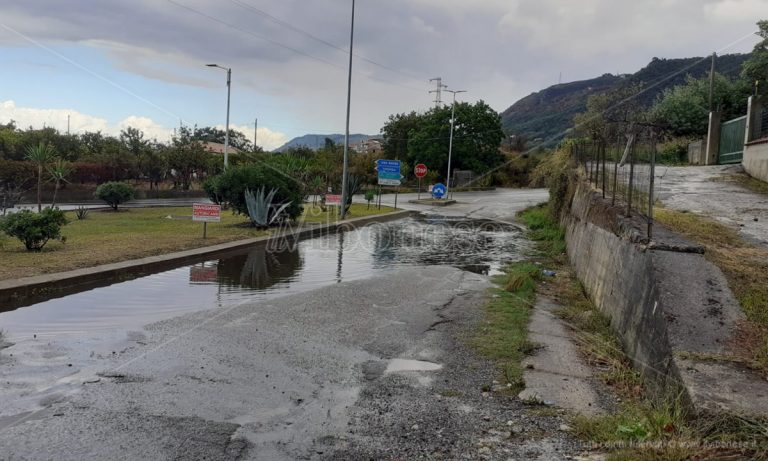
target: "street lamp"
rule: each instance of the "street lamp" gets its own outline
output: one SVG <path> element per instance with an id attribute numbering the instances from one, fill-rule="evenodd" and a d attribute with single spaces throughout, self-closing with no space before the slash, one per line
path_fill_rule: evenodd
<path id="1" fill-rule="evenodd" d="M 342 203 L 340 213 L 340 219 L 344 219 L 346 215 L 346 205 L 348 198 L 348 188 L 349 174 L 348 170 L 349 158 L 349 133 L 350 117 L 351 95 L 352 76 L 353 54 L 354 32 L 355 10 L 355 0 L 352 0 L 351 22 L 349 60 L 348 72 L 347 91 L 346 122 L 346 126 L 343 158 L 342 181 Z"/>
<path id="2" fill-rule="evenodd" d="M 228 168 L 228 160 L 229 138 L 229 127 L 230 105 L 231 81 L 231 68 L 227 68 L 216 64 L 207 64 L 208 67 L 214 67 L 222 69 L 227 71 L 227 109 L 226 118 L 225 135 L 224 158 L 224 169 Z"/>
<path id="3" fill-rule="evenodd" d="M 449 146 L 448 168 L 447 172 L 446 183 L 446 197 L 448 197 L 450 187 L 452 148 L 454 130 L 455 122 L 455 112 L 456 94 L 462 93 L 466 93 L 466 90 L 445 90 L 453 94 L 452 110 L 451 115 L 451 126 Z"/>

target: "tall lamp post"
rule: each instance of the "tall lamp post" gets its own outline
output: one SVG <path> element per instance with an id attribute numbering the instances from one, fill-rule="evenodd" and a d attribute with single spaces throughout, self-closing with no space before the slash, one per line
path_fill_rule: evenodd
<path id="1" fill-rule="evenodd" d="M 340 219 L 344 219 L 346 215 L 346 205 L 348 198 L 348 181 L 349 145 L 349 133 L 350 117 L 351 95 L 352 73 L 353 54 L 354 32 L 355 6 L 355 0 L 352 0 L 352 9 L 351 24 L 350 41 L 347 96 L 346 119 L 346 125 L 344 149 L 343 163 L 342 180 L 342 201 L 340 213 Z"/>
<path id="2" fill-rule="evenodd" d="M 452 149 L 455 121 L 455 114 L 456 94 L 462 93 L 466 93 L 466 90 L 444 90 L 453 94 L 453 98 L 451 116 L 451 125 L 449 145 L 448 167 L 446 181 L 446 198 L 448 195 L 450 188 Z"/>
<path id="3" fill-rule="evenodd" d="M 208 67 L 214 67 L 226 70 L 227 74 L 227 106 L 226 119 L 225 134 L 224 157 L 224 169 L 226 170 L 228 166 L 229 135 L 230 102 L 231 84 L 231 68 L 227 68 L 216 64 L 207 64 Z"/>

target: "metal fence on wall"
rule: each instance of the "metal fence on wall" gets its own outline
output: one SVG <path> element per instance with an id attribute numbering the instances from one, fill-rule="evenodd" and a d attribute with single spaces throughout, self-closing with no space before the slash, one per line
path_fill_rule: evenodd
<path id="1" fill-rule="evenodd" d="M 645 127 L 622 130 L 607 141 L 579 141 L 572 143 L 572 153 L 584 170 L 586 176 L 591 185 L 600 190 L 604 198 L 620 208 L 625 216 L 638 219 L 645 224 L 645 232 L 648 239 L 652 239 L 653 227 L 654 180 L 656 156 L 657 135 L 652 128 Z"/>

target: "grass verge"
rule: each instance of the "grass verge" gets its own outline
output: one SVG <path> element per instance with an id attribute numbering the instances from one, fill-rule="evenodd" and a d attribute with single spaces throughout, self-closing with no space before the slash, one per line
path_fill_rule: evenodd
<path id="1" fill-rule="evenodd" d="M 491 297 L 485 306 L 485 319 L 473 337 L 471 343 L 480 353 L 498 363 L 510 391 L 517 393 L 522 390 L 524 386 L 521 362 L 524 357 L 536 349 L 536 345 L 528 340 L 528 326 L 535 297 L 536 283 L 540 268 L 531 263 L 523 262 L 513 264 L 507 267 L 504 274 L 496 277 L 494 281 L 497 286 L 491 290 Z"/>
<path id="2" fill-rule="evenodd" d="M 736 183 L 751 191 L 759 194 L 768 195 L 768 183 L 754 178 L 744 173 L 739 174 L 734 174 L 714 177 L 712 180 L 718 182 L 731 182 Z"/>
<path id="3" fill-rule="evenodd" d="M 557 277 L 541 279 L 535 288 L 565 306 L 557 313 L 573 330 L 575 340 L 586 359 L 599 372 L 598 377 L 619 396 L 620 402 L 615 411 L 607 415 L 591 417 L 578 416 L 573 419 L 574 434 L 584 442 L 600 451 L 608 451 L 608 461 L 642 460 L 667 461 L 698 459 L 764 459 L 760 450 L 768 446 L 768 423 L 737 418 L 688 417 L 679 401 L 659 402 L 645 395 L 641 378 L 624 353 L 618 337 L 613 331 L 608 320 L 589 300 L 562 253 L 565 248 L 564 235 L 548 206 L 543 205 L 526 210 L 520 214 L 520 219 L 531 228 L 531 236 L 537 243 L 539 263 L 557 271 Z M 711 229 L 704 228 L 701 232 L 711 236 Z"/>
<path id="4" fill-rule="evenodd" d="M 726 277 L 730 288 L 739 302 L 749 321 L 743 328 L 736 354 L 752 367 L 768 375 L 768 285 L 765 278 L 768 273 L 768 250 L 750 244 L 742 239 L 737 231 L 708 217 L 660 208 L 656 208 L 655 213 L 656 219 L 670 229 L 683 235 L 706 248 L 705 257 L 721 269 Z"/>
<path id="5" fill-rule="evenodd" d="M 191 207 L 125 209 L 119 212 L 92 210 L 84 220 L 77 220 L 73 211 L 66 214 L 70 222 L 63 229 L 64 242 L 50 241 L 42 252 L 27 252 L 21 242 L 0 233 L 0 280 L 11 279 L 64 271 L 202 247 L 243 239 L 266 235 L 270 232 L 250 227 L 248 218 L 223 211 L 221 223 L 208 223 L 207 239 L 202 238 L 202 223 L 191 221 Z M 329 213 L 307 206 L 306 222 L 329 222 L 337 219 Z M 380 210 L 369 209 L 363 204 L 353 204 L 348 216 L 352 218 L 393 211 L 389 208 Z M 181 219 L 169 219 L 168 216 L 176 217 Z"/>

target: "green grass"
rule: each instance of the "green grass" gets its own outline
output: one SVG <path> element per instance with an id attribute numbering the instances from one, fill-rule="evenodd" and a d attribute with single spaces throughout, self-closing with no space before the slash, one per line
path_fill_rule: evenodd
<path id="1" fill-rule="evenodd" d="M 22 243 L 0 233 L 0 280 L 52 273 L 174 252 L 267 235 L 270 231 L 256 229 L 250 226 L 248 218 L 228 211 L 223 211 L 221 223 L 208 223 L 207 239 L 202 238 L 203 224 L 189 219 L 168 219 L 167 216 L 191 218 L 191 207 L 124 209 L 118 212 L 91 210 L 85 220 L 77 220 L 74 211 L 66 213 L 69 223 L 63 229 L 64 242 L 50 241 L 41 252 L 27 252 Z M 390 212 L 391 208 L 379 210 L 372 208 L 368 210 L 365 205 L 355 204 L 351 209 L 350 218 Z M 307 205 L 306 222 L 327 222 L 333 217 L 326 213 L 319 213 Z"/>
<path id="2" fill-rule="evenodd" d="M 301 218 L 301 222 L 314 223 L 319 223 L 334 222 L 338 220 L 339 207 L 327 207 L 325 212 L 319 206 L 310 204 L 305 204 L 304 213 Z M 352 204 L 348 211 L 345 219 L 350 219 L 376 215 L 389 213 L 395 211 L 393 207 L 382 206 L 380 210 L 372 203 L 369 208 L 367 204 Z"/>
<path id="3" fill-rule="evenodd" d="M 483 355 L 497 362 L 506 383 L 511 384 L 510 391 L 519 392 L 524 386 L 521 362 L 524 357 L 534 351 L 537 346 L 528 340 L 528 326 L 535 298 L 536 282 L 540 269 L 532 263 L 516 263 L 507 268 L 504 275 L 498 276 L 494 281 L 498 287 L 491 290 L 491 296 L 485 307 L 485 320 L 479 327 L 472 340 L 472 345 Z"/>
<path id="4" fill-rule="evenodd" d="M 536 247 L 541 256 L 561 263 L 564 259 L 564 255 L 566 250 L 565 235 L 563 230 L 553 218 L 549 205 L 543 204 L 525 210 L 519 214 L 519 218 L 529 229 L 528 237 L 532 240 L 537 243 Z"/>

